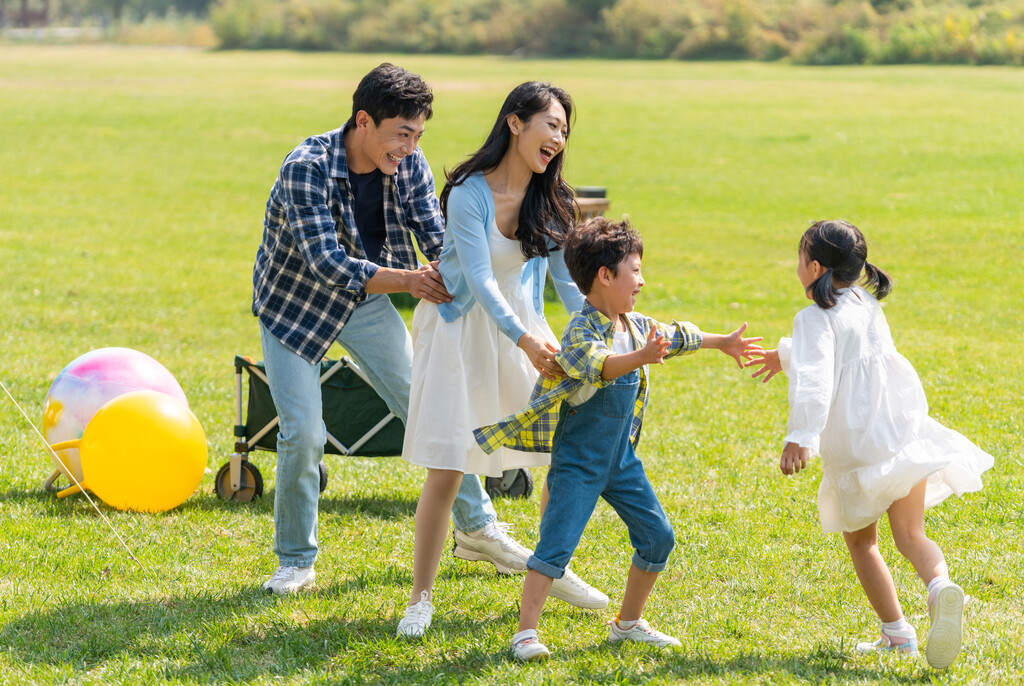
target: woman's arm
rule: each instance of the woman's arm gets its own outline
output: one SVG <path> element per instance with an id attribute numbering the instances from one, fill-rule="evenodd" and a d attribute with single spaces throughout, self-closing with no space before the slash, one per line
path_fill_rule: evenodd
<path id="1" fill-rule="evenodd" d="M 558 348 L 527 332 L 521 321 L 511 309 L 498 287 L 491 265 L 488 234 L 494 219 L 488 209 L 488 202 L 483 193 L 488 192 L 485 183 L 481 180 L 482 188 L 468 182 L 454 188 L 448 197 L 447 230 L 453 239 L 460 266 L 470 292 L 503 334 L 507 336 L 525 352 L 535 368 L 547 378 L 557 378 L 564 373 L 554 358 Z"/>

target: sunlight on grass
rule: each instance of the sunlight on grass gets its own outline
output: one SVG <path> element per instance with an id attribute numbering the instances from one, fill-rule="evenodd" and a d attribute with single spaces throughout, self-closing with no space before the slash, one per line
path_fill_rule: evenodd
<path id="1" fill-rule="evenodd" d="M 570 182 L 607 187 L 613 216 L 628 213 L 645 238 L 645 287 L 637 309 L 662 319 L 685 318 L 712 332 L 747 322 L 772 345 L 805 303 L 795 277 L 796 240 L 814 218 L 844 217 L 865 230 L 873 260 L 897 279 L 885 309 L 898 347 L 918 368 L 936 418 L 963 433 L 997 457 L 984 491 L 929 511 L 926 523 L 970 597 L 964 654 L 945 675 L 935 675 L 921 661 L 853 656 L 852 645 L 875 634 L 876 625 L 839 537 L 821 534 L 814 503 L 820 466 L 787 480 L 776 469 L 786 413 L 785 381 L 757 384 L 719 355 L 701 354 L 657 367 L 640 453 L 676 529 L 678 547 L 646 610 L 653 624 L 681 638 L 684 650 L 668 655 L 604 642 L 609 614 L 581 611 L 551 600 L 540 622 L 554 658 L 543 666 L 510 663 L 506 648 L 516 623 L 521 580 L 443 555 L 433 629 L 423 643 L 399 642 L 393 634 L 411 585 L 413 516 L 423 473 L 398 459 L 328 458 L 330 481 L 321 503 L 317 591 L 278 601 L 256 590 L 272 570 L 274 455 L 256 453 L 268 493 L 253 504 L 227 504 L 212 494 L 212 475 L 183 507 L 158 516 L 105 511 L 151 573 L 137 568 L 82 497 L 56 500 L 40 487 L 52 464 L 34 434 L 6 396 L 0 404 L 0 683 L 821 683 L 1011 683 L 1024 679 L 1020 624 L 1022 581 L 1020 362 L 1014 337 L 1021 324 L 1024 145 L 1018 122 L 1024 75 L 1020 70 L 916 67 L 819 69 L 750 63 L 547 61 L 408 56 L 210 52 L 131 48 L 1 47 L 0 227 L 2 380 L 35 421 L 48 387 L 62 366 L 89 349 L 128 346 L 153 355 L 177 376 L 207 433 L 214 472 L 233 450 L 234 354 L 259 355 L 258 329 L 249 311 L 252 267 L 267 194 L 283 158 L 303 137 L 339 126 L 349 115 L 351 89 L 362 74 L 386 58 L 419 72 L 436 88 L 437 104 L 422 144 L 438 178 L 481 142 L 507 89 L 525 79 L 549 79 L 572 92 L 579 110 L 566 155 Z M 625 528 L 602 503 L 572 565 L 582 577 L 620 601 L 630 554 Z M 928 615 L 920 584 L 889 542 L 883 542 L 908 617 L 924 632 Z M 537 541 L 537 494 L 531 500 L 497 502 L 499 514 L 528 546 Z M 548 317 L 557 331 L 567 320 L 556 304 Z"/>

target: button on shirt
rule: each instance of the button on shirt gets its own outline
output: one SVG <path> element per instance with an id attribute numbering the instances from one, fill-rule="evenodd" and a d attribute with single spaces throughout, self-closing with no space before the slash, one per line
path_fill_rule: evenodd
<path id="1" fill-rule="evenodd" d="M 518 413 L 487 426 L 475 429 L 474 435 L 482 450 L 489 454 L 502 447 L 529 452 L 551 452 L 554 433 L 557 424 L 561 402 L 568 399 L 587 384 L 600 388 L 615 382 L 601 377 L 605 359 L 613 353 L 615 324 L 587 302 L 582 310 L 573 315 L 561 339 L 561 349 L 556 358 L 567 376 L 552 381 L 540 376 L 535 386 L 528 406 Z M 664 324 L 638 313 L 627 313 L 626 320 L 634 349 L 644 346 L 652 326 L 670 342 L 665 358 L 695 352 L 700 349 L 702 337 L 698 328 L 689 322 Z M 640 384 L 630 431 L 631 442 L 637 446 L 648 395 L 648 368 L 645 364 L 640 371 Z"/>
<path id="2" fill-rule="evenodd" d="M 420 149 L 402 160 L 395 175 L 382 176 L 385 237 L 377 262 L 369 260 L 356 227 L 354 200 L 350 191 L 343 136 L 344 127 L 307 139 L 286 157 L 267 203 L 262 242 L 258 250 L 253 273 L 253 313 L 283 345 L 313 364 L 324 357 L 359 303 L 366 298 L 365 285 L 381 266 L 399 269 L 414 269 L 419 267 L 412 236 L 429 261 L 439 257 L 445 225 L 435 193 L 433 175 Z"/>

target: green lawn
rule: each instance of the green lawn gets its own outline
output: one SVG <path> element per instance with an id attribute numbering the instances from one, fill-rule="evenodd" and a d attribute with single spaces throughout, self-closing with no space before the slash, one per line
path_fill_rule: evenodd
<path id="1" fill-rule="evenodd" d="M 444 555 L 437 584 L 435 626 L 421 644 L 392 637 L 411 585 L 413 514 L 423 473 L 396 459 L 327 459 L 332 478 L 321 502 L 318 592 L 278 601 L 256 590 L 277 565 L 271 553 L 274 455 L 257 453 L 268 495 L 249 505 L 226 504 L 213 495 L 211 475 L 183 507 L 158 516 L 104 510 L 149 571 L 140 571 L 81 495 L 58 501 L 40 487 L 52 467 L 44 447 L 9 399 L 0 398 L 0 683 L 791 683 L 1009 683 L 1024 680 L 1021 426 L 1019 349 L 1024 158 L 1020 118 L 1024 71 L 1000 68 L 809 68 L 747 63 L 535 61 L 488 58 L 395 57 L 433 84 L 438 103 L 422 145 L 438 177 L 481 143 L 506 92 L 523 79 L 549 79 L 573 93 L 579 113 L 568 147 L 567 175 L 573 184 L 607 186 L 614 216 L 627 212 L 645 237 L 645 289 L 637 309 L 658 317 L 687 319 L 712 332 L 747 322 L 773 345 L 805 302 L 795 277 L 796 241 L 812 219 L 843 217 L 863 228 L 874 261 L 898 280 L 886 310 L 899 349 L 917 366 L 937 419 L 967 435 L 997 458 L 981 493 L 949 501 L 927 515 L 927 526 L 969 595 L 964 654 L 947 673 L 934 673 L 922 661 L 852 656 L 852 643 L 872 638 L 877 626 L 839 537 L 821 533 L 814 504 L 820 465 L 789 479 L 776 469 L 787 409 L 784 378 L 763 387 L 713 352 L 673 361 L 653 371 L 654 394 L 640 451 L 677 532 L 678 547 L 647 608 L 651 623 L 679 637 L 685 649 L 669 655 L 603 643 L 610 612 L 593 613 L 550 601 L 540 624 L 554 659 L 526 667 L 509 662 L 506 649 L 515 625 L 521 580 Z M 355 82 L 386 56 L 271 53 L 211 53 L 169 49 L 0 47 L 0 378 L 38 425 L 47 388 L 59 370 L 79 354 L 104 346 L 134 347 L 159 359 L 177 376 L 207 434 L 213 471 L 233 448 L 234 354 L 259 355 L 258 330 L 249 310 L 251 272 L 266 197 L 284 155 L 305 136 L 337 127 L 347 118 Z M 630 554 L 625 528 L 602 503 L 573 564 L 581 576 L 620 601 Z M 928 625 L 923 590 L 909 566 L 885 543 L 906 613 L 924 635 Z M 537 497 L 496 505 L 527 545 L 537 540 Z M 566 316 L 553 305 L 551 323 L 559 331 Z"/>

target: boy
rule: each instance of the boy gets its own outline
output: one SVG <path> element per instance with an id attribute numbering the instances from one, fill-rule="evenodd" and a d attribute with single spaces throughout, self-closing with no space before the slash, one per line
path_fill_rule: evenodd
<path id="1" fill-rule="evenodd" d="M 568 376 L 556 381 L 539 380 L 530 406 L 514 416 L 475 431 L 478 442 L 486 452 L 502 445 L 522 450 L 553 452 L 548 478 L 550 497 L 540 525 L 540 541 L 527 563 L 518 631 L 511 642 L 514 658 L 524 661 L 546 659 L 550 652 L 537 638 L 536 625 L 554 579 L 562 577 L 599 497 L 603 497 L 625 521 L 635 550 L 621 609 L 610 626 L 608 642 L 641 641 L 664 647 L 681 645 L 677 639 L 652 629 L 640 616 L 659 572 L 664 568 L 674 544 L 674 532 L 634 451 L 647 401 L 647 364 L 661 364 L 664 358 L 713 347 L 736 359 L 742 369 L 744 358 L 761 347 L 753 344 L 761 338 L 742 338 L 746 324 L 729 334 L 702 334 L 692 323 L 665 325 L 633 312 L 636 296 L 645 283 L 641 275 L 642 241 L 626 220 L 615 222 L 598 216 L 570 232 L 563 249 L 569 273 L 587 299 L 582 311 L 574 314 L 563 335 L 558 360 Z"/>

